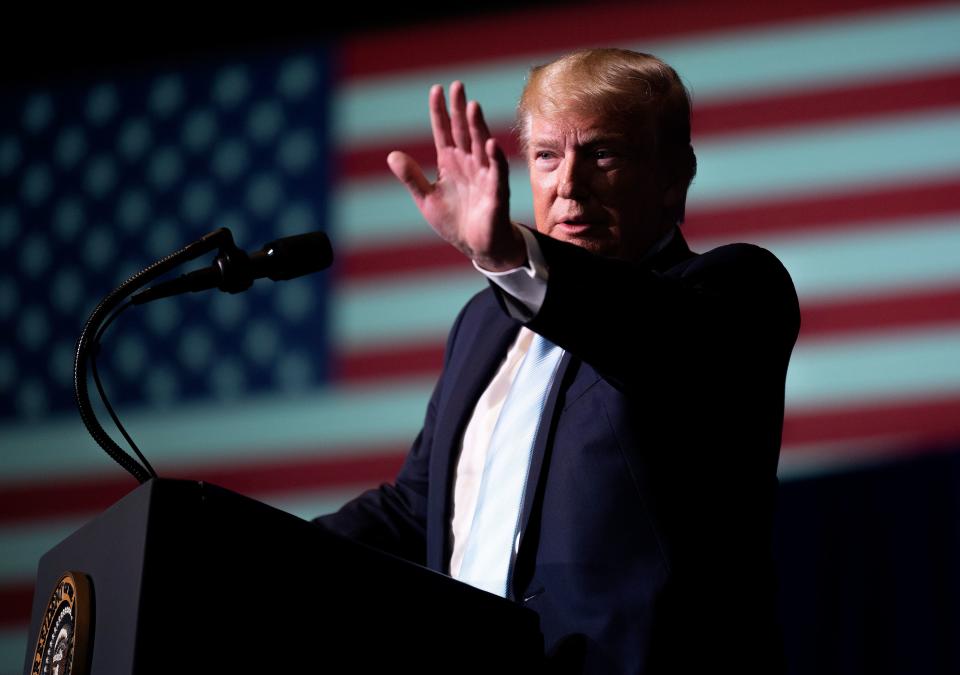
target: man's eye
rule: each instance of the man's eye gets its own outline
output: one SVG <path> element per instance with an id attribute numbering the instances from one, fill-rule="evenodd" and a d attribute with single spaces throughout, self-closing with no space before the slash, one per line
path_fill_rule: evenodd
<path id="1" fill-rule="evenodd" d="M 535 155 L 535 159 L 548 159 L 552 157 L 553 153 L 549 151 L 537 151 Z"/>

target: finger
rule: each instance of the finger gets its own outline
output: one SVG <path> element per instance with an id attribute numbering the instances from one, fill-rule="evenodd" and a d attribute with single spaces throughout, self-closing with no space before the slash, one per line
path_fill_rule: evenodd
<path id="1" fill-rule="evenodd" d="M 497 182 L 497 193 L 500 200 L 504 205 L 509 201 L 509 165 L 505 154 L 495 139 L 491 137 L 487 139 L 485 146 L 485 150 L 490 164 L 493 169 L 492 173 Z"/>
<path id="2" fill-rule="evenodd" d="M 454 145 L 451 129 L 450 120 L 447 111 L 443 88 L 440 84 L 436 84 L 431 87 L 429 97 L 429 106 L 432 130 L 436 149 L 439 150 L 446 147 L 450 147 Z"/>
<path id="3" fill-rule="evenodd" d="M 459 81 L 455 81 L 451 84 L 450 95 L 451 122 L 453 137 L 457 147 L 468 153 L 471 153 L 471 139 L 467 121 L 466 108 L 466 99 L 464 85 Z"/>
<path id="4" fill-rule="evenodd" d="M 467 108 L 470 134 L 472 139 L 472 147 L 475 158 L 484 166 L 489 165 L 489 160 L 486 150 L 486 142 L 490 137 L 490 133 L 483 117 L 482 111 L 478 102 L 474 101 L 469 101 Z"/>
<path id="5" fill-rule="evenodd" d="M 394 174 L 407 188 L 418 204 L 432 189 L 432 185 L 425 176 L 418 163 L 405 153 L 398 151 L 392 151 L 387 157 L 388 166 Z"/>

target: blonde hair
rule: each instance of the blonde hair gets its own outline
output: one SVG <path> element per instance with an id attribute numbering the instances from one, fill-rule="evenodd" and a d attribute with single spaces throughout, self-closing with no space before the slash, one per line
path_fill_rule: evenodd
<path id="1" fill-rule="evenodd" d="M 674 69 L 653 55 L 618 48 L 579 49 L 550 63 L 532 67 L 517 108 L 517 130 L 521 148 L 526 152 L 529 141 L 531 115 L 548 118 L 563 113 L 598 115 L 630 129 L 642 130 L 652 117 L 654 124 L 653 141 L 658 162 L 667 172 L 671 182 L 679 185 L 682 193 L 678 212 L 674 214 L 678 223 L 683 220 L 686 192 L 696 172 L 696 158 L 691 144 L 690 123 L 691 106 L 688 92 Z"/>

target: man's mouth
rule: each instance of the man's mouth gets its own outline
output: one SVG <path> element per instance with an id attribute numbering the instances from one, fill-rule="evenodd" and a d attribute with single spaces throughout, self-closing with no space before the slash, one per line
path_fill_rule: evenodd
<path id="1" fill-rule="evenodd" d="M 595 228 L 597 224 L 584 218 L 572 218 L 557 222 L 557 226 L 563 231 L 570 234 L 579 234 L 584 233 Z"/>

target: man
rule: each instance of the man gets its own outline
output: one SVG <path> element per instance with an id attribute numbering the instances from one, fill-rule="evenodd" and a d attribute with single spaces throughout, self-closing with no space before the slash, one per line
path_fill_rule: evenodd
<path id="1" fill-rule="evenodd" d="M 771 538 L 786 368 L 800 323 L 795 291 L 785 270 L 769 252 L 744 244 L 724 246 L 699 256 L 689 251 L 678 228 L 694 169 L 688 95 L 673 69 L 652 56 L 614 49 L 577 51 L 532 72 L 518 108 L 518 128 L 531 175 L 536 233 L 510 221 L 506 160 L 475 102 L 467 103 L 462 84 L 453 82 L 449 114 L 441 87 L 430 91 L 430 110 L 439 174 L 432 184 L 413 160 L 401 152 L 390 153 L 387 164 L 408 189 L 427 222 L 491 279 L 491 286 L 468 302 L 450 332 L 442 374 L 430 402 L 424 426 L 394 484 L 370 491 L 320 522 L 335 530 L 515 600 L 537 611 L 552 664 L 569 671 L 598 673 L 703 672 L 728 667 L 738 673 L 779 670 Z M 515 415 L 517 391 L 540 379 L 542 391 L 533 406 Z M 553 360 L 543 373 L 530 377 L 523 351 L 537 349 Z"/>

